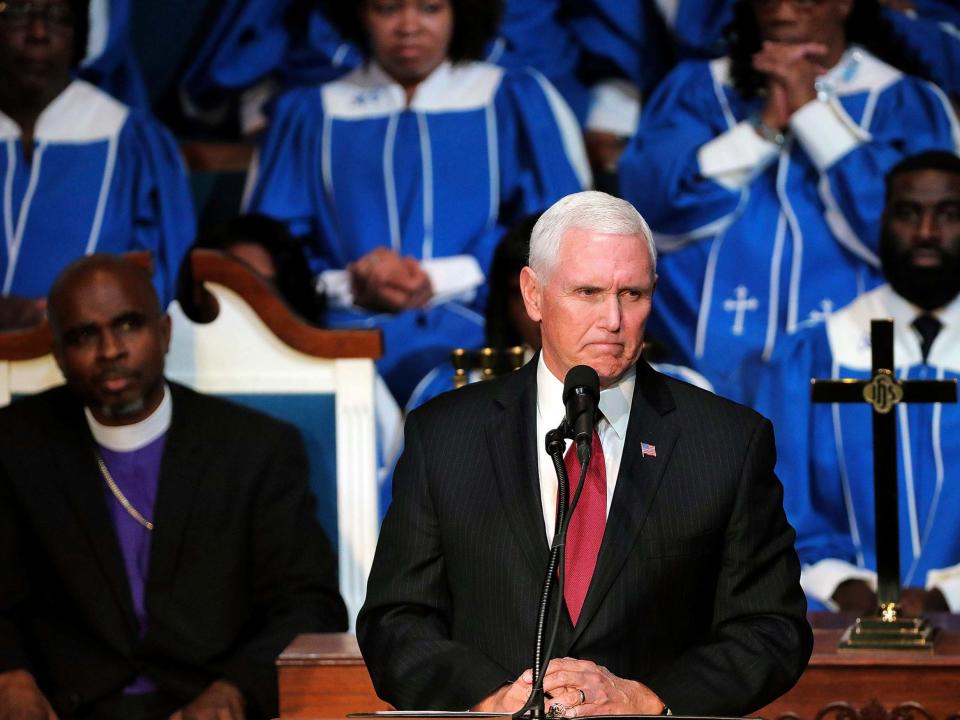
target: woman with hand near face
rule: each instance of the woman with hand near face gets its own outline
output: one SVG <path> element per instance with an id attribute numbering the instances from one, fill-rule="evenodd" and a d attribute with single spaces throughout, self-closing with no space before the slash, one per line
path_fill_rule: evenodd
<path id="1" fill-rule="evenodd" d="M 647 102 L 637 135 L 620 160 L 621 191 L 647 217 L 662 251 L 660 297 L 650 330 L 679 352 L 678 360 L 705 374 L 720 394 L 743 400 L 742 367 L 769 358 L 778 342 L 804 325 L 816 323 L 881 281 L 877 245 L 885 172 L 904 156 L 931 148 L 957 150 L 960 128 L 943 91 L 921 77 L 926 72 L 897 41 L 876 0 L 740 0 L 736 3 L 729 58 L 680 64 Z"/>
<path id="2" fill-rule="evenodd" d="M 501 4 L 490 0 L 353 0 L 331 4 L 331 17 L 345 35 L 365 50 L 366 62 L 345 77 L 322 86 L 291 92 L 278 102 L 256 162 L 246 208 L 282 219 L 307 244 L 312 266 L 329 298 L 331 327 L 375 326 L 384 330 L 386 353 L 378 367 L 401 404 L 419 378 L 445 357 L 452 345 L 480 345 L 483 337 L 482 313 L 485 278 L 497 239 L 516 220 L 590 183 L 577 121 L 555 89 L 535 71 L 513 71 L 476 61 L 496 30 Z"/>

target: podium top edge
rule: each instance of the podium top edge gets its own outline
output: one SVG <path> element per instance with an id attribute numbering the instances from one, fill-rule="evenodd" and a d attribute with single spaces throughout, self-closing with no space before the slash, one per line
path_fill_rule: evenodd
<path id="1" fill-rule="evenodd" d="M 366 719 L 409 718 L 428 718 L 432 720 L 437 720 L 445 718 L 456 718 L 513 717 L 510 713 L 477 712 L 473 711 L 395 711 L 381 711 L 365 713 L 348 713 L 347 718 Z M 722 716 L 683 715 L 673 715 L 670 717 L 679 720 L 759 720 L 751 717 L 746 718 Z M 617 714 L 613 715 L 600 715 L 590 716 L 592 720 L 628 720 L 632 718 L 662 718 L 661 715 Z"/>

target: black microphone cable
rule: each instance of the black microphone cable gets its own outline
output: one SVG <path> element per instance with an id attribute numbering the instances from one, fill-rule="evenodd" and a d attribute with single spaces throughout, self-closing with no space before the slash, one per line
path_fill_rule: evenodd
<path id="1" fill-rule="evenodd" d="M 524 705 L 513 714 L 513 718 L 542 718 L 544 699 L 543 683 L 546 669 L 552 654 L 563 609 L 563 596 L 557 601 L 550 625 L 549 638 L 545 637 L 546 624 L 553 587 L 553 577 L 556 572 L 560 589 L 564 589 L 565 575 L 565 551 L 567 528 L 578 503 L 584 486 L 587 471 L 592 454 L 592 446 L 587 445 L 585 456 L 581 458 L 578 446 L 578 456 L 581 460 L 580 476 L 574 496 L 567 510 L 568 479 L 564 457 L 563 438 L 573 436 L 565 419 L 557 429 L 549 432 L 546 439 L 547 451 L 553 462 L 558 479 L 558 494 L 557 525 L 552 544 L 537 619 L 535 650 L 532 668 L 533 682 L 530 695 Z"/>

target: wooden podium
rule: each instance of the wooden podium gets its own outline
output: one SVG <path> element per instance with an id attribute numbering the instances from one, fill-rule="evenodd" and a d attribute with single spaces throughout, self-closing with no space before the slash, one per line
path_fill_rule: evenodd
<path id="1" fill-rule="evenodd" d="M 815 642 L 810 664 L 795 688 L 773 703 L 752 715 L 770 720 L 960 720 L 960 616 L 932 616 L 933 623 L 944 629 L 933 654 L 858 651 L 842 652 L 837 650 L 842 631 L 851 622 L 849 617 L 827 613 L 818 613 L 811 617 Z M 281 720 L 342 717 L 349 713 L 389 709 L 388 705 L 376 697 L 353 635 L 348 634 L 300 635 L 277 660 Z"/>
<path id="2" fill-rule="evenodd" d="M 299 718 L 343 717 L 349 713 L 393 709 L 377 697 L 359 650 L 355 635 L 349 633 L 301 634 L 285 650 L 277 660 L 280 718 L 284 720 Z"/>

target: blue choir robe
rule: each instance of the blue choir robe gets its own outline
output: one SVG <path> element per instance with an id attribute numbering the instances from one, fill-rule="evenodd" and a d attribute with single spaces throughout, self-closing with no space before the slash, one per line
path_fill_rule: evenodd
<path id="1" fill-rule="evenodd" d="M 332 307 L 327 318 L 332 327 L 379 327 L 385 333 L 386 356 L 379 361 L 379 371 L 402 404 L 418 380 L 446 356 L 452 347 L 482 344 L 482 287 L 497 241 L 514 222 L 591 183 L 577 120 L 549 81 L 533 71 L 508 71 L 487 63 L 443 64 L 420 84 L 409 108 L 402 88 L 373 62 L 321 87 L 295 90 L 279 100 L 251 174 L 252 187 L 245 201 L 246 211 L 261 212 L 285 221 L 294 235 L 305 238 L 312 269 L 320 275 Z M 431 277 L 435 296 L 428 309 L 375 315 L 352 305 L 345 267 L 381 245 L 419 261 Z"/>
<path id="2" fill-rule="evenodd" d="M 572 21 L 581 26 L 576 34 L 595 53 L 610 60 L 646 93 L 662 78 L 670 58 L 680 60 L 717 58 L 727 53 L 725 30 L 732 20 L 735 0 L 588 0 L 591 10 Z M 954 0 L 916 0 L 914 12 L 906 13 L 884 7 L 883 12 L 907 47 L 916 52 L 931 70 L 933 80 L 950 94 L 960 93 L 960 8 Z M 663 22 L 657 24 L 652 15 L 659 15 Z"/>
<path id="3" fill-rule="evenodd" d="M 91 0 L 89 10 L 89 37 L 87 51 L 78 71 L 79 77 L 97 86 L 128 106 L 149 111 L 150 100 L 131 41 L 132 0 Z"/>
<path id="4" fill-rule="evenodd" d="M 677 61 L 718 57 L 726 54 L 724 33 L 733 16 L 734 0 L 588 0 L 579 4 L 579 10 L 570 17 L 569 22 L 583 46 L 587 70 L 606 67 L 607 78 L 591 82 L 592 98 L 586 127 L 612 131 L 625 137 L 632 137 L 636 131 L 643 98 L 649 96 Z M 614 78 L 624 78 L 630 87 L 618 84 Z"/>
<path id="5" fill-rule="evenodd" d="M 949 82 L 948 78 L 955 78 L 960 69 L 956 49 L 950 47 L 944 35 L 957 36 L 956 29 L 960 22 L 960 8 L 955 0 L 914 0 L 914 10 L 906 14 L 885 6 L 883 13 L 896 27 L 907 46 L 920 54 L 933 72 L 933 80 L 948 92 L 957 86 Z M 679 60 L 719 57 L 727 53 L 725 34 L 727 27 L 733 19 L 733 11 L 737 0 L 655 0 L 654 4 L 669 28 L 676 56 Z M 613 17 L 632 12 L 631 6 L 652 4 L 643 0 L 590 0 L 601 6 L 608 6 L 611 10 L 603 9 Z"/>
<path id="6" fill-rule="evenodd" d="M 960 99 L 960 5 L 953 0 L 917 0 L 914 12 L 904 13 L 888 8 L 884 9 L 885 15 L 893 25 L 896 32 L 905 45 L 916 53 L 918 57 L 930 70 L 932 79 L 952 97 Z"/>
<path id="7" fill-rule="evenodd" d="M 820 96 L 793 114 L 788 141 L 781 147 L 760 137 L 751 124 L 763 101 L 745 102 L 731 87 L 728 59 L 680 64 L 648 102 L 640 129 L 620 161 L 621 191 L 649 221 L 660 249 L 658 301 L 651 318 L 651 332 L 677 353 L 678 363 L 690 365 L 708 377 L 720 395 L 743 399 L 740 369 L 745 361 L 770 356 L 778 339 L 808 319 L 821 317 L 881 282 L 876 251 L 885 171 L 905 156 L 930 148 L 956 149 L 960 143 L 960 128 L 944 93 L 934 85 L 903 74 L 861 49 L 851 46 L 838 64 L 818 81 Z"/>
<path id="8" fill-rule="evenodd" d="M 733 10 L 736 0 L 655 0 L 672 31 L 678 58 L 683 59 L 718 57 L 726 53 L 724 34 L 733 17 Z"/>
<path id="9" fill-rule="evenodd" d="M 893 318 L 895 334 L 895 373 L 899 379 L 938 380 L 960 378 L 960 298 L 935 313 L 944 325 L 933 343 L 926 364 L 922 360 L 918 332 L 910 325 L 921 311 L 896 294 L 888 285 L 881 285 L 830 316 L 826 321 L 800 330 L 779 348 L 758 381 L 754 405 L 774 423 L 778 454 L 777 472 L 785 488 L 785 511 L 798 533 L 797 547 L 803 567 L 801 582 L 813 606 L 832 606 L 830 599 L 840 581 L 858 578 L 874 583 L 876 566 L 871 408 L 865 404 L 813 404 L 810 399 L 810 378 L 869 378 L 871 374 L 870 319 Z M 956 404 L 917 404 L 900 404 L 894 411 L 897 417 L 898 487 L 901 579 L 904 586 L 937 587 L 943 592 L 953 612 L 960 611 L 960 444 L 960 407 Z"/>
<path id="10" fill-rule="evenodd" d="M 227 0 L 225 8 L 184 77 L 182 93 L 192 114 L 201 115 L 225 95 L 243 90 L 270 76 L 275 80 L 280 93 L 295 87 L 312 86 L 335 79 L 361 64 L 362 56 L 356 47 L 341 37 L 314 0 Z M 588 91 L 577 76 L 579 49 L 572 32 L 561 20 L 562 7 L 571 0 L 507 0 L 498 36 L 486 50 L 486 61 L 511 69 L 534 67 L 552 82 L 581 120 L 586 116 L 589 99 Z"/>
<path id="11" fill-rule="evenodd" d="M 177 270 L 195 236 L 195 224 L 191 197 L 176 145 L 168 132 L 146 113 L 129 108 L 85 81 L 75 80 L 42 112 L 36 124 L 32 160 L 26 161 L 19 126 L 0 112 L 0 187 L 4 196 L 0 208 L 4 241 L 0 251 L 0 275 L 3 295 L 45 296 L 56 275 L 74 259 L 96 252 L 151 251 L 155 268 L 154 283 L 164 305 L 174 297 Z"/>
<path id="12" fill-rule="evenodd" d="M 336 78 L 360 64 L 362 56 L 354 46 L 343 39 L 331 25 L 320 7 L 311 0 L 225 0 L 223 8 L 196 57 L 186 71 L 181 86 L 181 93 L 191 114 L 202 116 L 226 97 L 256 84 L 271 75 L 281 89 L 322 83 Z"/>
<path id="13" fill-rule="evenodd" d="M 603 58 L 645 93 L 649 93 L 668 71 L 674 59 L 714 57 L 724 54 L 722 44 L 723 31 L 731 19 L 734 0 L 638 0 L 587 0 L 570 20 L 578 39 L 590 54 Z"/>
<path id="14" fill-rule="evenodd" d="M 651 91 L 667 71 L 672 54 L 669 34 L 653 3 L 634 0 L 591 0 L 578 3 L 568 13 L 566 21 L 581 47 L 580 74 L 591 90 L 588 114 L 584 122 L 587 129 L 604 131 L 627 137 L 634 135 L 639 118 L 642 96 Z"/>
<path id="15" fill-rule="evenodd" d="M 487 50 L 486 61 L 511 69 L 534 68 L 550 80 L 571 107 L 581 124 L 585 121 L 590 102 L 589 90 L 580 76 L 581 50 L 582 41 L 575 28 L 565 21 L 572 0 L 506 0 L 498 36 Z"/>

